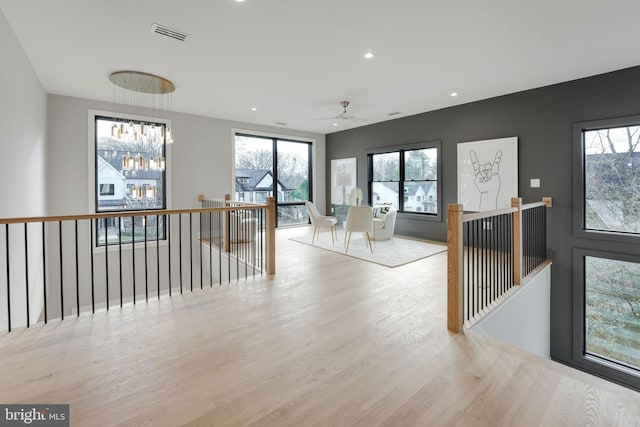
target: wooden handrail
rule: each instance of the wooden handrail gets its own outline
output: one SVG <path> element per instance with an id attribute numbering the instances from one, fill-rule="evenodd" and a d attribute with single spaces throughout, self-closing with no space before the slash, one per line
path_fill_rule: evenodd
<path id="1" fill-rule="evenodd" d="M 248 206 L 256 206 L 265 207 L 267 204 L 263 204 L 243 201 L 231 200 L 231 195 L 226 193 L 224 199 L 207 199 L 204 194 L 199 194 L 197 199 L 199 203 L 208 202 L 218 202 L 226 206 L 226 205 L 239 207 Z"/>
<path id="2" fill-rule="evenodd" d="M 231 222 L 230 211 L 226 211 L 223 217 L 223 228 L 224 232 L 223 245 L 223 251 L 227 253 L 230 251 L 230 239 L 231 239 L 229 230 L 231 226 Z M 226 207 L 231 198 L 230 194 L 225 194 L 224 199 L 224 204 Z"/>
<path id="3" fill-rule="evenodd" d="M 547 203 L 543 201 L 539 202 L 536 202 L 527 204 L 523 204 L 521 207 L 521 210 L 526 210 L 534 208 L 543 206 L 548 207 Z"/>
<path id="4" fill-rule="evenodd" d="M 520 285 L 522 280 L 522 256 L 523 252 L 522 239 L 522 198 L 511 198 L 511 206 L 517 210 L 513 213 L 512 228 L 512 241 L 513 243 L 512 248 L 514 264 L 514 285 Z"/>
<path id="5" fill-rule="evenodd" d="M 239 209 L 248 210 L 255 210 L 264 209 L 268 207 L 267 205 L 252 205 L 250 206 L 231 206 L 221 207 L 199 208 L 183 209 L 161 210 L 131 211 L 122 211 L 110 213 L 83 214 L 79 215 L 46 216 L 36 217 L 8 218 L 0 219 L 0 225 L 9 224 L 43 222 L 51 222 L 95 219 L 140 216 L 156 216 L 193 213 L 224 212 L 231 212 Z"/>
<path id="6" fill-rule="evenodd" d="M 511 222 L 513 269 L 512 284 L 517 285 L 523 284 L 523 263 L 522 216 L 522 211 L 542 206 L 552 207 L 552 197 L 544 197 L 541 202 L 536 202 L 523 205 L 521 198 L 511 198 L 511 207 L 499 209 L 493 211 L 464 213 L 462 204 L 449 204 L 447 216 L 448 221 L 447 228 L 448 258 L 448 292 L 447 325 L 449 330 L 455 333 L 463 331 L 465 306 L 464 297 L 464 233 L 463 229 L 464 223 L 509 214 L 513 217 Z"/>
<path id="7" fill-rule="evenodd" d="M 231 248 L 231 242 L 229 230 L 231 219 L 230 213 L 234 208 L 238 208 L 250 210 L 266 208 L 266 223 L 265 240 L 266 262 L 266 272 L 271 275 L 275 274 L 276 270 L 275 251 L 276 253 L 275 236 L 275 228 L 277 212 L 274 197 L 266 197 L 266 204 L 262 205 L 255 203 L 231 200 L 231 194 L 225 194 L 224 199 L 217 199 L 213 200 L 224 204 L 226 208 L 216 208 L 219 210 L 226 211 L 223 221 L 223 229 L 225 233 L 223 240 L 223 252 L 229 252 Z M 201 202 L 212 199 L 205 199 L 204 195 L 199 195 L 198 200 Z"/>
<path id="8" fill-rule="evenodd" d="M 515 212 L 518 209 L 511 207 L 507 208 L 504 208 L 496 210 L 479 212 L 465 213 L 463 216 L 463 222 L 467 222 L 480 219 L 489 218 L 491 217 Z"/>
<path id="9" fill-rule="evenodd" d="M 453 332 L 458 333 L 462 331 L 464 321 L 463 304 L 463 248 L 464 244 L 463 239 L 463 204 L 449 204 L 447 217 L 448 221 L 448 228 L 447 239 L 448 251 L 447 255 L 448 259 L 448 286 L 447 297 L 448 301 L 447 318 L 447 328 Z"/>
<path id="10" fill-rule="evenodd" d="M 275 197 L 267 197 L 266 224 L 266 251 L 267 255 L 266 264 L 266 268 L 267 274 L 275 274 L 276 270 L 276 259 L 275 255 L 276 247 L 275 240 L 276 210 Z"/>

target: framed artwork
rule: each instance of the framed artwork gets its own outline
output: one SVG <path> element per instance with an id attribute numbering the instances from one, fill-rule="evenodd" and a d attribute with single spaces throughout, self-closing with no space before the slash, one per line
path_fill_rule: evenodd
<path id="1" fill-rule="evenodd" d="M 331 204 L 341 204 L 345 205 L 350 203 L 352 193 L 356 186 L 357 178 L 357 158 L 351 158 L 335 159 L 331 160 Z"/>
<path id="2" fill-rule="evenodd" d="M 465 211 L 485 211 L 510 207 L 512 197 L 518 197 L 518 137 L 508 137 L 496 139 L 458 143 L 457 147 L 458 187 L 457 199 Z"/>

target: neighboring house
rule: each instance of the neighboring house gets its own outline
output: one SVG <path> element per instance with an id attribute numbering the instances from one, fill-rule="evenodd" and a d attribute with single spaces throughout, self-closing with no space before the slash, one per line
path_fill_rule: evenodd
<path id="1" fill-rule="evenodd" d="M 125 204 L 126 178 L 123 174 L 110 163 L 101 156 L 98 156 L 97 173 L 99 184 L 97 189 L 98 199 L 98 208 L 109 209 L 119 209 L 123 208 Z"/>
<path id="2" fill-rule="evenodd" d="M 266 201 L 266 198 L 273 194 L 273 177 L 270 171 L 266 170 L 236 169 L 236 173 L 235 177 L 236 183 L 236 192 L 235 199 L 241 201 L 256 203 L 262 203 Z M 291 189 L 284 185 L 280 178 L 277 185 L 278 201 L 289 201 L 291 198 Z"/>
<path id="3" fill-rule="evenodd" d="M 437 196 L 437 187 L 435 182 L 405 182 L 403 190 L 404 211 L 425 212 L 433 212 L 436 210 Z M 398 209 L 399 200 L 397 191 L 398 187 L 398 182 L 381 182 L 376 185 L 372 195 L 372 204 L 374 205 L 386 203 L 390 203 Z"/>
<path id="4" fill-rule="evenodd" d="M 372 191 L 372 205 L 379 205 L 387 203 L 391 203 L 396 209 L 399 209 L 398 202 L 398 182 L 381 182 L 379 183 L 375 183 L 375 187 Z"/>
<path id="5" fill-rule="evenodd" d="M 435 182 L 405 182 L 404 187 L 404 211 L 425 212 L 434 212 L 437 199 Z"/>
<path id="6" fill-rule="evenodd" d="M 162 190 L 161 185 L 161 176 L 162 172 L 151 170 L 122 170 L 122 157 L 125 153 L 115 151 L 113 152 L 99 153 L 98 160 L 99 165 L 97 171 L 100 188 L 98 188 L 99 196 L 98 208 L 112 209 L 116 210 L 119 209 L 141 207 L 139 205 L 154 204 L 157 198 L 155 192 L 159 194 Z M 134 186 L 142 189 L 142 198 L 136 199 L 133 194 Z M 113 184 L 114 184 L 113 190 L 116 195 L 111 196 L 106 194 L 103 196 L 102 191 L 104 186 L 105 193 L 112 190 L 104 184 Z M 147 189 L 153 188 L 154 192 L 153 196 L 147 196 Z M 143 204 L 143 199 L 148 201 Z M 118 178 L 117 183 L 115 178 L 117 175 Z M 135 198 L 137 202 L 133 201 Z"/>

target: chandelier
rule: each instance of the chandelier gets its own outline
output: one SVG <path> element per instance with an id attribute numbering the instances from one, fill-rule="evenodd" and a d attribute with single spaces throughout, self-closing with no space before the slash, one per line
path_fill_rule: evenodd
<path id="1" fill-rule="evenodd" d="M 175 87 L 172 82 L 162 77 L 147 73 L 135 71 L 118 71 L 112 73 L 109 78 L 116 87 L 114 94 L 114 101 L 119 104 L 138 105 L 143 105 L 155 111 L 159 111 L 159 116 L 164 119 L 166 110 L 171 115 L 172 97 Z M 111 126 L 111 137 L 116 140 L 131 143 L 133 147 L 142 147 L 174 142 L 174 130 L 163 123 L 157 123 L 153 121 L 127 120 L 124 115 L 119 121 Z M 122 155 L 122 172 L 151 171 L 164 171 L 166 166 L 166 160 L 162 149 L 158 155 L 128 152 Z M 155 187 L 134 187 L 132 193 L 133 198 L 146 198 L 155 197 Z"/>

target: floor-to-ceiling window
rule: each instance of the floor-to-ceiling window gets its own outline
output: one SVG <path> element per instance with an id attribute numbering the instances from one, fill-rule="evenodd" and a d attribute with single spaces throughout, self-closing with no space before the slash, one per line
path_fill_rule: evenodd
<path id="1" fill-rule="evenodd" d="M 576 142 L 576 236 L 590 240 L 584 246 L 574 249 L 575 293 L 578 304 L 574 347 L 577 353 L 588 362 L 640 377 L 640 258 L 637 249 L 640 244 L 640 117 L 605 120 L 577 124 L 574 130 Z"/>
<path id="2" fill-rule="evenodd" d="M 312 199 L 311 190 L 312 186 L 311 177 L 311 142 L 302 141 L 280 138 L 236 133 L 235 138 L 235 200 L 259 203 L 263 203 L 269 195 L 275 197 L 277 209 L 277 226 L 308 224 L 308 216 L 304 202 Z"/>

